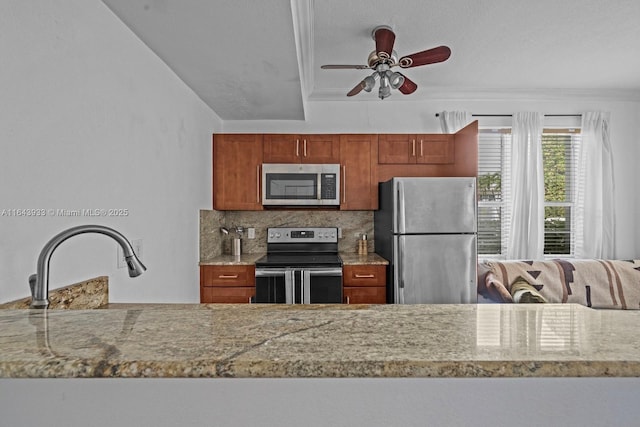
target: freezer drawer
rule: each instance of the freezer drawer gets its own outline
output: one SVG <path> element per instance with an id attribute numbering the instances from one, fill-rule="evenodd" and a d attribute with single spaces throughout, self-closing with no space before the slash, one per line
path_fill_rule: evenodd
<path id="1" fill-rule="evenodd" d="M 405 235 L 397 236 L 394 240 L 394 301 L 401 304 L 424 303 L 477 303 L 476 278 L 477 261 L 476 256 L 476 234 L 460 234 L 458 235 Z"/>

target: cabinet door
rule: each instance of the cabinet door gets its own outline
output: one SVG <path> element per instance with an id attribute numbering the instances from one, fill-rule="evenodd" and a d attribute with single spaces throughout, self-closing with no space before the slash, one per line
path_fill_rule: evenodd
<path id="1" fill-rule="evenodd" d="M 349 304 L 386 304 L 386 289 L 383 287 L 344 287 L 343 292 L 344 303 Z"/>
<path id="2" fill-rule="evenodd" d="M 345 265 L 343 268 L 343 281 L 346 286 L 374 286 L 385 287 L 386 283 L 386 265 L 374 265 L 366 264 L 364 265 Z"/>
<path id="3" fill-rule="evenodd" d="M 305 135 L 301 136 L 301 163 L 307 163 L 318 164 L 333 163 L 335 164 L 340 162 L 340 136 L 331 134 L 318 134 L 316 135 Z"/>
<path id="4" fill-rule="evenodd" d="M 255 296 L 255 288 L 243 287 L 206 287 L 201 289 L 201 303 L 250 303 L 252 298 Z"/>
<path id="5" fill-rule="evenodd" d="M 381 134 L 378 138 L 378 163 L 383 164 L 407 164 L 416 163 L 416 143 L 415 136 L 410 134 Z"/>
<path id="6" fill-rule="evenodd" d="M 416 135 L 416 151 L 417 163 L 426 164 L 452 164 L 455 160 L 455 144 L 452 135 L 442 134 L 424 134 L 420 135 Z"/>
<path id="7" fill-rule="evenodd" d="M 255 267 L 251 265 L 206 265 L 200 267 L 200 280 L 202 286 L 224 287 L 237 286 L 248 287 L 255 286 Z"/>
<path id="8" fill-rule="evenodd" d="M 265 134 L 263 137 L 263 158 L 265 163 L 300 163 L 302 154 L 304 149 L 303 145 L 303 141 L 299 134 Z"/>
<path id="9" fill-rule="evenodd" d="M 262 161 L 262 135 L 256 134 L 215 134 L 213 138 L 213 208 L 217 210 L 262 210 L 261 197 L 261 179 L 260 172 Z"/>
<path id="10" fill-rule="evenodd" d="M 251 298 L 255 295 L 255 266 L 251 265 L 226 265 L 222 266 L 214 265 L 200 266 L 200 303 L 249 303 Z"/>
<path id="11" fill-rule="evenodd" d="M 341 188 L 341 210 L 375 210 L 378 206 L 378 198 L 376 168 L 376 148 L 377 136 L 367 134 L 355 135 L 340 135 Z"/>
<path id="12" fill-rule="evenodd" d="M 292 134 L 265 134 L 263 137 L 264 141 L 263 150 L 265 163 L 307 163 L 314 164 L 339 163 L 340 159 L 340 148 L 339 135 L 327 134 L 304 135 Z"/>
<path id="13" fill-rule="evenodd" d="M 362 265 L 345 265 L 343 268 L 343 294 L 345 303 L 356 304 L 386 304 L 386 265 L 376 265 L 364 264 Z"/>

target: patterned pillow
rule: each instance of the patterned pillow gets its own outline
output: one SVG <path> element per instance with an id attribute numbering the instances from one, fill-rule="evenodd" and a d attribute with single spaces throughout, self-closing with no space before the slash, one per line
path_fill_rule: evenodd
<path id="1" fill-rule="evenodd" d="M 575 303 L 595 308 L 628 309 L 640 309 L 640 260 L 599 260 L 558 259 L 546 261 L 488 261 L 495 278 L 502 283 L 508 290 L 515 280 L 520 276 L 535 287 L 544 298 L 550 303 Z"/>

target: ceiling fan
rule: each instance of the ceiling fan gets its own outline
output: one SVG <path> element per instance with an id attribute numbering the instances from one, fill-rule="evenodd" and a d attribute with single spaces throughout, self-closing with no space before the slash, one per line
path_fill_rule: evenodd
<path id="1" fill-rule="evenodd" d="M 448 46 L 441 46 L 404 56 L 398 60 L 397 54 L 393 49 L 395 35 L 390 26 L 382 25 L 374 28 L 371 35 L 376 44 L 376 49 L 369 54 L 368 65 L 322 65 L 321 69 L 371 69 L 375 70 L 371 75 L 366 77 L 346 95 L 353 96 L 364 90 L 368 93 L 374 88 L 376 81 L 380 81 L 378 97 L 383 99 L 391 95 L 391 89 L 397 89 L 402 93 L 406 95 L 413 93 L 417 88 L 416 84 L 401 73 L 391 71 L 392 67 L 399 66 L 403 68 L 408 68 L 441 62 L 445 61 L 450 57 L 451 51 Z"/>

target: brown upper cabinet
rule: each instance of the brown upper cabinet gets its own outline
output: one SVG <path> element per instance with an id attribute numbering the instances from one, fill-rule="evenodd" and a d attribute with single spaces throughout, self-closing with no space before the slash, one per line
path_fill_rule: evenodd
<path id="1" fill-rule="evenodd" d="M 217 210 L 262 210 L 262 163 L 295 163 L 340 164 L 341 170 L 340 192 L 341 196 L 340 210 L 376 210 L 378 206 L 378 184 L 395 176 L 477 176 L 478 150 L 478 122 L 475 121 L 454 134 L 328 134 L 308 135 L 286 134 L 213 134 L 213 207 Z"/>
<path id="2" fill-rule="evenodd" d="M 378 208 L 377 154 L 377 134 L 345 134 L 340 136 L 341 189 L 341 197 L 340 210 L 374 210 Z"/>
<path id="3" fill-rule="evenodd" d="M 455 151 L 454 136 L 447 134 L 380 134 L 378 141 L 379 153 L 378 164 L 450 164 L 455 162 Z"/>
<path id="4" fill-rule="evenodd" d="M 266 163 L 311 163 L 315 164 L 332 163 L 340 163 L 340 135 L 332 134 L 311 134 L 307 135 L 291 134 L 264 134 L 263 138 L 263 161 Z"/>
<path id="5" fill-rule="evenodd" d="M 263 161 L 262 140 L 262 134 L 214 134 L 213 139 L 213 208 L 217 210 L 262 210 L 261 191 L 261 166 Z"/>

